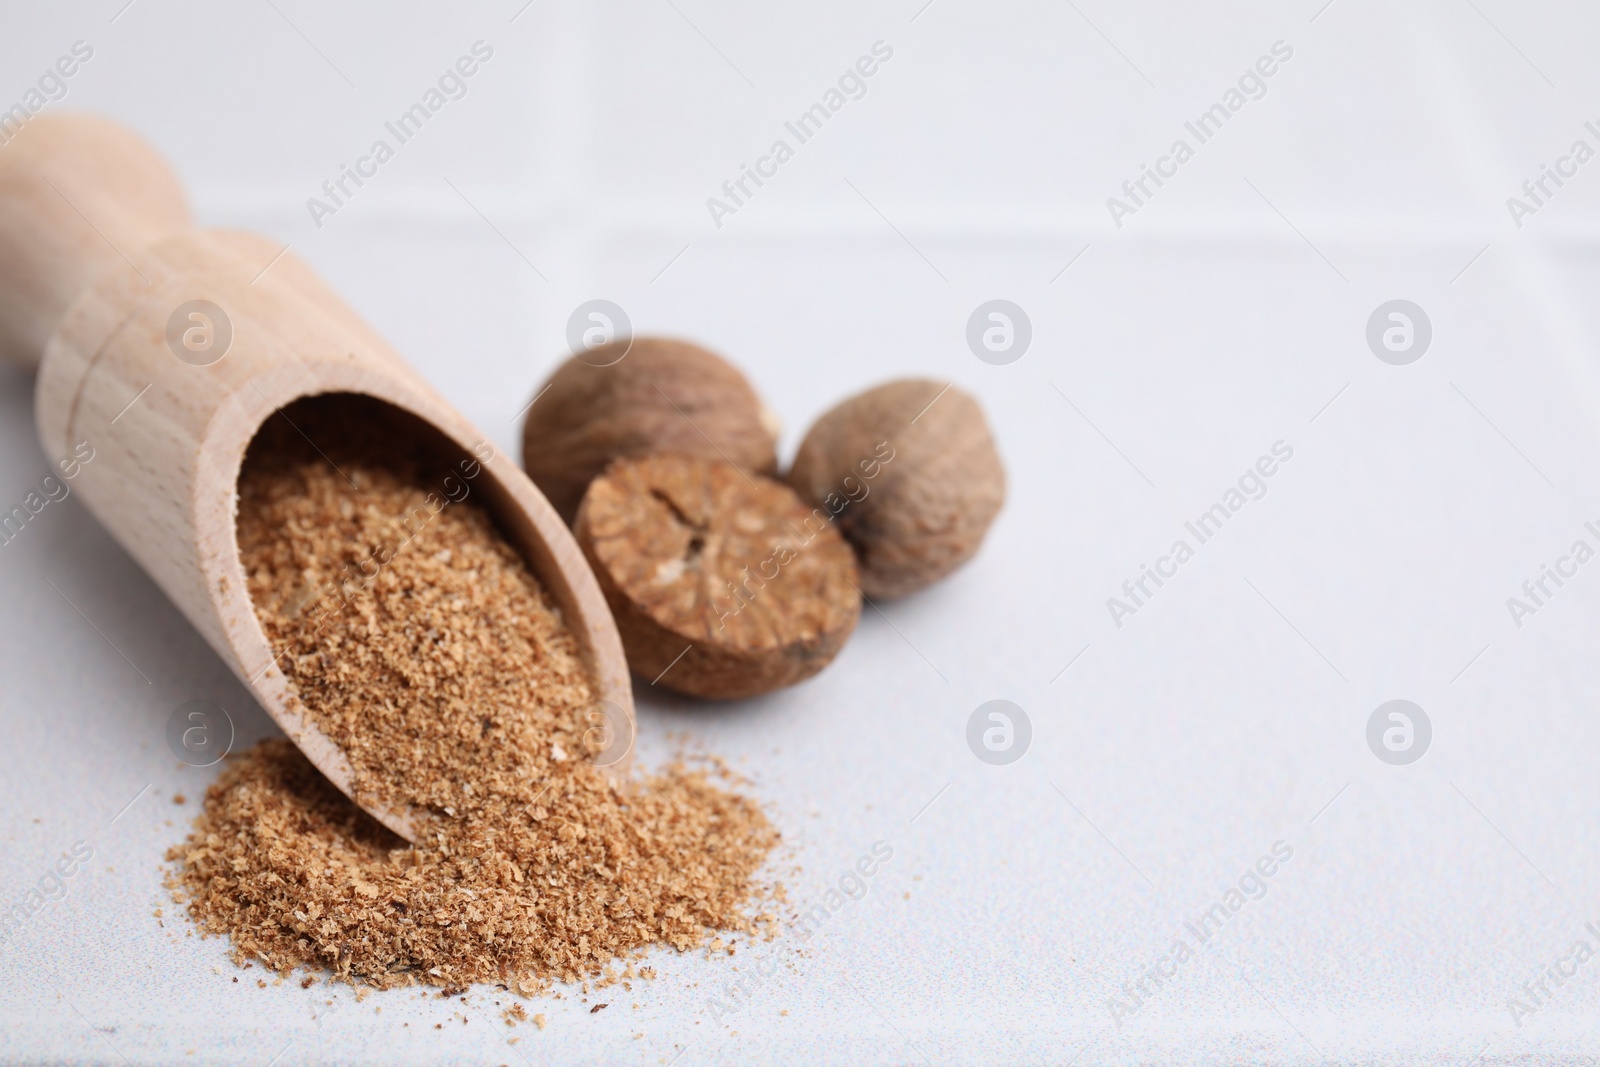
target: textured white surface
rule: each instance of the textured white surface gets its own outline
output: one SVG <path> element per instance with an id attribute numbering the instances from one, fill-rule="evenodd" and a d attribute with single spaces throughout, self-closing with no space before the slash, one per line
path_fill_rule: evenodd
<path id="1" fill-rule="evenodd" d="M 872 611 L 835 665 L 808 685 L 758 701 L 710 709 L 640 691 L 643 761 L 665 758 L 673 731 L 737 761 L 786 834 L 780 877 L 808 904 L 879 839 L 895 849 L 865 900 L 845 905 L 796 957 L 779 945 L 725 961 L 661 954 L 659 980 L 609 992 L 598 1015 L 575 996 L 538 1004 L 550 1027 L 506 1030 L 487 990 L 458 1003 L 289 983 L 263 989 L 185 927 L 161 888 L 162 861 L 213 773 L 176 765 L 162 738 L 171 709 L 194 697 L 226 705 L 246 742 L 273 730 L 209 650 L 75 500 L 51 505 L 0 553 L 0 906 L 20 901 L 63 848 L 90 841 L 95 858 L 0 951 L 0 1059 L 99 1062 L 873 1063 L 1558 1062 L 1600 1055 L 1600 962 L 1589 962 L 1518 1028 L 1507 1004 L 1600 921 L 1594 770 L 1600 565 L 1588 566 L 1518 630 L 1504 602 L 1600 517 L 1595 301 L 1600 168 L 1586 167 L 1519 231 L 1504 200 L 1585 133 L 1597 20 L 1575 4 L 1227 5 L 811 4 L 760 14 L 699 0 L 592 6 L 557 0 L 430 10 L 277 2 L 238 8 L 119 1 L 9 10 L 0 43 L 0 103 L 8 103 L 77 38 L 96 47 L 62 104 L 106 110 L 153 138 L 190 182 L 204 223 L 254 227 L 293 243 L 460 407 L 509 449 L 515 415 L 560 355 L 566 315 L 583 299 L 615 299 L 642 331 L 691 335 L 741 362 L 785 419 L 787 452 L 812 418 L 845 393 L 900 373 L 950 376 L 983 399 L 1011 473 L 1011 499 L 975 563 L 928 593 Z M 319 231 L 303 203 L 478 38 L 496 50 L 473 84 Z M 703 203 L 880 38 L 896 50 L 869 87 L 719 231 Z M 1104 202 L 1280 38 L 1294 59 L 1124 227 L 1113 228 Z M 1254 501 L 1119 630 L 1105 603 L 1279 439 L 1295 453 Z M 1110 1003 L 1278 840 L 1294 857 L 1136 1013 L 1114 1024 Z M 19 502 L 49 462 L 33 441 L 30 378 L 0 372 L 0 504 Z M 1434 323 L 1432 349 L 1408 368 L 1379 363 L 1363 341 L 1371 310 L 1397 296 L 1419 302 Z M 1034 347 L 1009 367 L 979 363 L 962 340 L 969 311 L 1001 295 L 1032 316 Z M 967 715 L 994 697 L 1026 708 L 1035 738 L 1020 763 L 993 769 L 966 749 Z M 1366 748 L 1368 714 L 1395 696 L 1426 708 L 1435 737 L 1420 763 L 1391 768 Z M 720 1023 L 706 1007 L 769 952 L 782 964 Z"/>

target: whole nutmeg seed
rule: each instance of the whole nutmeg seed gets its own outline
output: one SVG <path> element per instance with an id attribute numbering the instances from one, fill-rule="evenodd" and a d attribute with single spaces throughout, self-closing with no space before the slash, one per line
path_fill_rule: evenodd
<path id="1" fill-rule="evenodd" d="M 668 452 L 726 459 L 750 471 L 770 474 L 776 471 L 776 421 L 740 371 L 714 353 L 691 343 L 659 338 L 636 338 L 601 346 L 569 359 L 555 371 L 530 408 L 523 427 L 523 459 L 526 472 L 564 519 L 571 523 L 588 484 L 617 458 Z"/>
<path id="2" fill-rule="evenodd" d="M 837 654 L 859 619 L 861 606 L 854 555 L 826 514 L 804 503 L 788 486 L 725 462 L 680 454 L 618 460 L 588 486 L 573 530 L 614 613 L 631 670 L 652 683 L 690 695 L 713 698 L 749 697 L 796 683 L 820 671 Z"/>
<path id="3" fill-rule="evenodd" d="M 802 496 L 830 512 L 858 554 L 862 590 L 867 596 L 889 598 L 907 595 L 947 575 L 974 555 L 1005 498 L 1005 473 L 983 413 L 975 399 L 945 381 L 902 379 L 883 384 L 842 402 L 816 421 L 800 446 L 787 480 Z"/>

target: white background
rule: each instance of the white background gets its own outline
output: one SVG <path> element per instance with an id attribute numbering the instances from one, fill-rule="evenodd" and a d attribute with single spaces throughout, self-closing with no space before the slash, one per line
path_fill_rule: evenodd
<path id="1" fill-rule="evenodd" d="M 114 115 L 154 141 L 188 182 L 201 224 L 255 228 L 293 246 L 503 447 L 516 446 L 515 415 L 563 354 L 566 316 L 594 296 L 619 302 L 640 331 L 697 338 L 741 364 L 785 420 L 785 457 L 811 420 L 844 395 L 894 375 L 946 376 L 982 398 L 1010 472 L 1010 498 L 977 560 L 934 590 L 872 609 L 834 666 L 808 684 L 755 702 L 703 707 L 639 685 L 641 754 L 651 764 L 687 742 L 734 759 L 785 834 L 777 875 L 807 904 L 881 838 L 895 857 L 806 947 L 773 946 L 783 965 L 719 1025 L 706 1003 L 755 962 L 657 954 L 661 974 L 592 1015 L 577 995 L 539 1003 L 550 1028 L 507 1030 L 482 989 L 464 1007 L 399 991 L 355 1003 L 347 988 L 237 985 L 222 942 L 192 938 L 161 887 L 162 863 L 214 771 L 177 766 L 162 738 L 172 708 L 197 697 L 227 706 L 245 743 L 274 729 L 196 634 L 75 500 L 52 506 L 0 553 L 0 903 L 9 908 L 74 840 L 91 841 L 96 858 L 0 952 L 0 1057 L 105 1062 L 796 1063 L 1551 1062 L 1600 1053 L 1600 962 L 1591 961 L 1517 1027 L 1508 1003 L 1600 920 L 1600 835 L 1595 826 L 1600 563 L 1591 564 L 1518 629 L 1505 602 L 1600 518 L 1596 362 L 1600 163 L 1589 164 L 1519 229 L 1505 201 L 1600 119 L 1596 17 L 1578 4 L 1477 1 L 1212 4 L 817 2 L 768 9 L 702 0 L 403 5 L 106 3 L 0 7 L 0 106 L 11 103 L 80 38 L 96 50 L 58 104 Z M 1121 629 L 1105 602 L 1280 439 L 1295 453 L 1255 501 Z M 305 203 L 480 38 L 494 58 L 339 214 L 314 227 Z M 705 202 L 881 39 L 894 59 L 734 217 L 715 227 Z M 1105 204 L 1279 39 L 1295 52 L 1253 100 L 1120 230 Z M 1140 1010 L 1114 1024 L 1109 1002 L 1279 839 L 1294 859 Z M 30 375 L 0 372 L 0 505 L 18 502 L 47 469 L 32 428 Z M 969 312 L 994 296 L 1018 302 L 1033 320 L 1033 347 L 1008 367 L 980 363 L 963 340 Z M 966 748 L 967 716 L 995 697 L 1026 708 L 1035 737 L 1021 762 L 994 769 Z M 1420 703 L 1435 733 L 1420 763 L 1388 767 L 1366 747 L 1367 716 L 1392 697 Z M 1395 297 L 1426 309 L 1434 341 L 1419 363 L 1390 367 L 1366 347 L 1368 315 Z"/>

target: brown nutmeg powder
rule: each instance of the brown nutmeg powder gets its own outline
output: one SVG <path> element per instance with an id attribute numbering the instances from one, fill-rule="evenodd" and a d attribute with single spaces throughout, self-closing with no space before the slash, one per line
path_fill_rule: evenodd
<path id="1" fill-rule="evenodd" d="M 728 776 L 676 765 L 653 777 L 618 781 L 588 762 L 583 743 L 594 696 L 576 641 L 553 603 L 471 494 L 470 457 L 445 467 L 428 455 L 376 455 L 367 441 L 384 438 L 380 409 L 358 419 L 325 401 L 303 402 L 268 424 L 253 444 L 240 479 L 238 539 L 258 616 L 305 711 L 348 753 L 358 796 L 432 815 L 414 846 L 393 835 L 325 780 L 287 740 L 268 741 L 232 760 L 208 792 L 189 839 L 167 855 L 177 865 L 169 883 L 203 931 L 231 936 L 236 960 L 257 959 L 283 974 L 303 966 L 380 988 L 423 983 L 452 987 L 491 981 L 532 993 L 552 980 L 632 976 L 612 964 L 660 943 L 684 950 L 706 943 L 717 930 L 757 931 L 774 923 L 756 878 L 779 836 L 756 804 L 727 788 Z"/>

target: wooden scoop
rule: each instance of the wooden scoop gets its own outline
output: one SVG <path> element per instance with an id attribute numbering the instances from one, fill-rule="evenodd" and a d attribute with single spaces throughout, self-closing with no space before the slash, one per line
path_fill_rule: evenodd
<path id="1" fill-rule="evenodd" d="M 138 137 L 110 122 L 80 114 L 39 116 L 0 151 L 0 354 L 38 371 L 35 405 L 40 440 L 51 463 L 71 456 L 79 441 L 95 450 L 72 483 L 86 505 L 166 593 L 316 767 L 349 795 L 353 771 L 343 752 L 314 723 L 279 667 L 253 609 L 236 539 L 237 484 L 246 448 L 267 418 L 299 397 L 352 393 L 376 399 L 436 430 L 439 445 L 483 461 L 471 487 L 558 605 L 580 644 L 608 722 L 609 741 L 594 760 L 620 772 L 627 768 L 633 737 L 631 683 L 617 629 L 592 572 L 564 523 L 528 477 L 443 399 L 299 259 L 276 242 L 244 232 L 193 229 L 181 187 L 162 159 Z M 411 840 L 414 812 L 367 808 L 383 824 Z"/>

